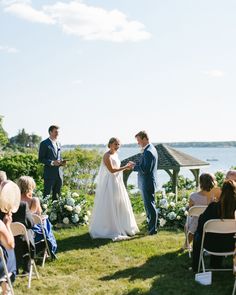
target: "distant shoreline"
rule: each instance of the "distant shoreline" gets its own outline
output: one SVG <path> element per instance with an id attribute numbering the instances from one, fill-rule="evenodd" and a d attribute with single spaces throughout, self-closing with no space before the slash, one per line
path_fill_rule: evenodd
<path id="1" fill-rule="evenodd" d="M 236 141 L 220 141 L 218 142 L 179 142 L 163 143 L 175 148 L 186 148 L 190 147 L 195 148 L 210 148 L 208 147 L 217 148 L 225 148 L 236 147 Z M 74 148 L 78 147 L 83 148 L 103 148 L 107 146 L 104 144 L 77 144 L 79 145 L 73 144 L 67 144 L 62 146 L 65 148 Z M 137 143 L 133 143 L 129 144 L 122 144 L 122 147 L 133 148 L 137 147 Z M 154 143 L 154 145 L 158 144 L 159 143 Z"/>

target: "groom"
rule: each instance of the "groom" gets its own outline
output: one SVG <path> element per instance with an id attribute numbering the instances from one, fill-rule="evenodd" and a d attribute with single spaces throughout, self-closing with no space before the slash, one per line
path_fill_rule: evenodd
<path id="1" fill-rule="evenodd" d="M 155 191 L 157 184 L 157 169 L 158 157 L 157 152 L 154 146 L 150 142 L 149 144 L 149 139 L 148 135 L 145 131 L 141 131 L 135 135 L 136 140 L 141 147 L 143 151 L 142 157 L 139 162 L 135 164 L 133 169 L 138 172 L 138 186 L 140 190 L 143 199 L 147 217 L 149 234 L 152 235 L 157 233 L 157 213 L 155 201 Z"/>

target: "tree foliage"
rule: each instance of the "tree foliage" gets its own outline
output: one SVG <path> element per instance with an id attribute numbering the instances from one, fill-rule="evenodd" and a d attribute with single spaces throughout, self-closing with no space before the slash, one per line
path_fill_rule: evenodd
<path id="1" fill-rule="evenodd" d="M 72 189 L 78 189 L 82 190 L 87 193 L 90 193 L 94 191 L 95 184 L 95 180 L 98 173 L 99 166 L 101 161 L 101 155 L 98 151 L 94 150 L 83 150 L 79 148 L 75 148 L 77 149 L 66 151 L 63 154 L 63 158 L 68 160 L 67 164 L 64 168 L 64 184 L 68 186 Z"/>
<path id="2" fill-rule="evenodd" d="M 33 147 L 37 147 L 39 144 L 41 140 L 41 137 L 35 134 L 30 134 L 26 133 L 25 129 L 24 128 L 21 130 L 19 130 L 17 135 L 13 137 L 10 138 L 10 144 L 12 145 L 16 145 L 22 147 L 28 147 L 32 148 Z"/>
<path id="3" fill-rule="evenodd" d="M 2 122 L 3 122 L 3 118 L 4 117 L 0 116 L 0 147 L 3 147 L 7 145 L 5 144 L 7 144 L 9 140 L 8 141 L 8 136 L 7 132 L 3 129 Z"/>

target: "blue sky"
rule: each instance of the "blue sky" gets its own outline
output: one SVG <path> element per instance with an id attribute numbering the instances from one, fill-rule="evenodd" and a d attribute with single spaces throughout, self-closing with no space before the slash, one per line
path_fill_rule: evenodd
<path id="1" fill-rule="evenodd" d="M 236 1 L 208 0 L 86 0 L 81 1 L 69 0 L 43 0 L 39 1 L 17 0 L 1 0 L 0 5 L 0 91 L 1 107 L 0 114 L 4 116 L 4 128 L 11 137 L 24 127 L 28 133 L 36 133 L 46 138 L 48 125 L 55 124 L 61 126 L 60 139 L 62 143 L 106 143 L 111 136 L 119 137 L 123 143 L 135 142 L 134 135 L 140 130 L 147 130 L 153 142 L 235 140 L 235 122 L 236 38 Z"/>

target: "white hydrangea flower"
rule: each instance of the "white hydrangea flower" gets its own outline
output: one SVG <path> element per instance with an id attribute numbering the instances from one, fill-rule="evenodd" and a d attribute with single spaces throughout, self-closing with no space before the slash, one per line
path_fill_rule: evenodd
<path id="1" fill-rule="evenodd" d="M 72 195 L 73 198 L 79 197 L 79 194 L 77 192 L 73 192 Z"/>
<path id="2" fill-rule="evenodd" d="M 168 213 L 167 218 L 171 220 L 174 220 L 176 217 L 176 213 L 172 211 L 173 212 Z"/>
<path id="3" fill-rule="evenodd" d="M 175 203 L 174 202 L 170 202 L 170 206 L 174 208 L 175 207 Z"/>
<path id="4" fill-rule="evenodd" d="M 65 205 L 64 207 L 67 211 L 72 212 L 73 211 L 73 207 L 68 205 Z"/>
<path id="5" fill-rule="evenodd" d="M 188 199 L 184 198 L 182 199 L 183 203 L 186 203 L 188 201 L 186 200 Z"/>
<path id="6" fill-rule="evenodd" d="M 189 211 L 185 210 L 184 215 L 187 216 L 188 216 L 188 212 Z"/>
<path id="7" fill-rule="evenodd" d="M 87 215 L 84 216 L 84 221 L 87 223 L 89 219 Z"/>
<path id="8" fill-rule="evenodd" d="M 72 198 L 67 198 L 66 200 L 66 204 L 73 207 L 75 204 L 75 200 Z"/>
<path id="9" fill-rule="evenodd" d="M 184 213 L 186 211 L 186 207 L 182 207 L 181 209 Z"/>
<path id="10" fill-rule="evenodd" d="M 164 198 L 160 200 L 159 205 L 161 208 L 168 209 L 169 205 L 167 199 Z"/>
<path id="11" fill-rule="evenodd" d="M 81 206 L 80 205 L 76 205 L 74 208 L 74 212 L 78 214 L 81 212 Z"/>
<path id="12" fill-rule="evenodd" d="M 70 218 L 66 217 L 64 218 L 63 219 L 63 223 L 65 224 L 69 224 L 69 219 Z"/>
<path id="13" fill-rule="evenodd" d="M 42 205 L 43 209 L 47 209 L 48 205 L 47 207 L 47 204 L 44 204 Z"/>
<path id="14" fill-rule="evenodd" d="M 90 216 L 91 216 L 91 212 L 89 211 L 87 211 L 87 215 Z"/>
<path id="15" fill-rule="evenodd" d="M 162 227 L 166 224 L 166 220 L 162 218 L 159 219 L 160 227 Z"/>
<path id="16" fill-rule="evenodd" d="M 57 214 L 55 212 L 51 212 L 50 217 L 49 218 L 52 222 L 57 220 Z"/>
<path id="17" fill-rule="evenodd" d="M 181 218 L 179 215 L 175 218 L 178 220 L 182 219 Z"/>
<path id="18" fill-rule="evenodd" d="M 79 219 L 79 218 L 78 214 L 74 214 L 72 217 L 72 222 L 74 223 L 78 223 Z"/>

